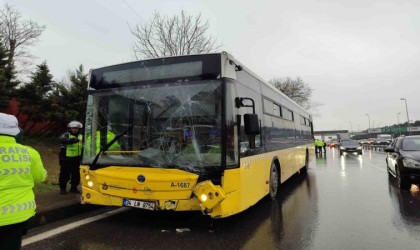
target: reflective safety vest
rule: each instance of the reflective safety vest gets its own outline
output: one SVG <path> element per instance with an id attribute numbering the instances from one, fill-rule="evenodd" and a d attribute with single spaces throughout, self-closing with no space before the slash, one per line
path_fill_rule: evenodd
<path id="1" fill-rule="evenodd" d="M 79 142 L 66 145 L 66 157 L 76 157 L 81 156 L 82 150 L 82 145 L 81 138 L 82 140 L 82 135 L 79 134 L 77 137 L 69 133 L 69 138 L 75 138 L 79 139 Z"/>
<path id="2" fill-rule="evenodd" d="M 90 150 L 92 146 L 91 144 L 92 142 L 90 137 L 89 136 L 86 140 L 85 146 L 86 144 L 85 152 L 87 156 L 94 156 L 95 154 L 99 153 L 100 149 L 101 149 L 100 144 L 100 132 L 98 131 L 96 131 L 96 146 L 95 144 L 96 152 L 92 155 L 91 154 L 91 150 Z M 117 140 L 106 150 L 113 151 L 117 151 L 121 150 L 121 147 Z M 116 135 L 112 132 L 111 131 L 107 131 L 106 137 L 107 143 L 108 143 L 114 139 Z"/>
<path id="3" fill-rule="evenodd" d="M 45 180 L 47 173 L 44 167 L 39 153 L 33 148 L 16 143 L 15 137 L 0 135 L 0 226 L 10 225 L 22 222 L 27 220 L 35 214 L 36 207 L 34 194 L 32 189 L 35 183 L 41 182 Z"/>
<path id="4" fill-rule="evenodd" d="M 315 146 L 322 147 L 324 145 L 323 141 L 319 140 L 316 140 L 315 142 Z"/>

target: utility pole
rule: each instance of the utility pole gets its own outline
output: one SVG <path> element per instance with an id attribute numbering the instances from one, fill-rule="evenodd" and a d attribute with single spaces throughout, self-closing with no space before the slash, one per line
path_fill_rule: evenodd
<path id="1" fill-rule="evenodd" d="M 409 116 L 408 111 L 407 102 L 406 98 L 402 98 L 399 100 L 404 100 L 405 102 L 406 109 L 407 121 L 407 127 L 408 133 L 410 136 L 411 132 L 409 120 Z"/>

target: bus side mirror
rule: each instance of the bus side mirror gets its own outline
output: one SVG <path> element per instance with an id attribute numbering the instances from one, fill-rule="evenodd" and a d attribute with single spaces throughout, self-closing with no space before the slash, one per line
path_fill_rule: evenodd
<path id="1" fill-rule="evenodd" d="M 244 118 L 245 134 L 248 135 L 256 135 L 260 134 L 259 124 L 258 115 L 256 114 L 244 114 Z"/>

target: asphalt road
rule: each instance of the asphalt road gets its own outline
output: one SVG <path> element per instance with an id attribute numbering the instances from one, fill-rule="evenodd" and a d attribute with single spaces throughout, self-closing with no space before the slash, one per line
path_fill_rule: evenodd
<path id="1" fill-rule="evenodd" d="M 225 219 L 212 220 L 198 213 L 174 213 L 150 212 L 137 209 L 119 209 L 103 217 L 92 215 L 79 218 L 46 228 L 35 229 L 29 233 L 25 240 L 23 249 L 182 249 L 335 249 L 420 249 L 420 192 L 417 186 L 413 185 L 410 191 L 400 191 L 396 186 L 395 180 L 387 176 L 384 153 L 365 151 L 363 156 L 350 155 L 340 156 L 336 150 L 327 150 L 326 156 L 317 158 L 311 162 L 308 173 L 295 176 L 282 185 L 281 197 L 276 203 L 266 198 L 245 212 Z M 74 229 L 63 229 L 63 227 L 74 224 L 75 220 L 87 223 Z M 46 239 L 38 241 L 36 237 L 43 235 Z M 66 232 L 55 235 L 60 230 Z M 85 219 L 94 220 L 90 222 Z"/>

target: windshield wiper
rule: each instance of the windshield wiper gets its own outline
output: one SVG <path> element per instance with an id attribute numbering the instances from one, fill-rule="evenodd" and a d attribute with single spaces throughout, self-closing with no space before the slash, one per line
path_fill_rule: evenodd
<path id="1" fill-rule="evenodd" d="M 116 136 L 98 152 L 93 161 L 90 165 L 90 169 L 93 170 L 97 169 L 96 168 L 96 164 L 99 158 L 102 153 L 109 149 L 109 147 L 115 143 L 118 140 L 131 129 L 134 127 L 134 123 L 132 123 L 126 130 Z"/>

